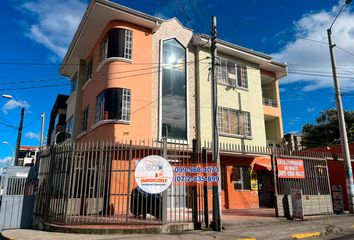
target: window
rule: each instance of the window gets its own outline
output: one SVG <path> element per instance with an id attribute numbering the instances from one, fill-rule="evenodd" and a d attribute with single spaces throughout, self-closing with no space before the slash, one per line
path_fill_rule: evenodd
<path id="1" fill-rule="evenodd" d="M 238 135 L 243 136 L 250 137 L 252 136 L 251 127 L 251 123 L 250 114 L 251 113 L 242 111 L 230 109 L 228 108 L 218 108 L 218 127 L 220 132 L 225 134 Z"/>
<path id="2" fill-rule="evenodd" d="M 66 125 L 66 133 L 70 134 L 71 137 L 73 130 L 73 116 L 72 116 L 67 120 Z"/>
<path id="3" fill-rule="evenodd" d="M 74 93 L 72 92 L 76 91 L 77 83 L 77 78 L 78 76 L 77 71 L 71 79 L 71 89 L 70 93 Z"/>
<path id="4" fill-rule="evenodd" d="M 101 94 L 97 96 L 96 101 L 96 122 L 103 120 L 115 120 L 130 121 L 130 107 L 131 97 L 130 90 L 128 89 L 114 88 L 104 90 Z"/>
<path id="5" fill-rule="evenodd" d="M 162 83 L 161 119 L 162 119 L 161 128 L 161 136 L 170 139 L 187 141 L 187 114 L 186 73 L 186 49 L 175 39 L 170 39 L 162 42 Z"/>
<path id="6" fill-rule="evenodd" d="M 231 179 L 233 181 L 234 185 L 234 190 L 250 190 L 251 188 L 251 179 L 250 174 L 251 174 L 249 166 L 237 166 L 232 168 L 232 172 Z"/>
<path id="7" fill-rule="evenodd" d="M 83 110 L 82 117 L 82 125 L 81 132 L 87 131 L 88 117 L 89 110 L 89 106 L 88 106 Z"/>
<path id="8" fill-rule="evenodd" d="M 132 32 L 131 30 L 115 28 L 109 31 L 104 39 L 101 41 L 100 46 L 100 59 L 99 57 L 100 62 L 101 62 L 107 58 L 117 57 L 122 58 L 128 59 L 132 59 Z"/>
<path id="9" fill-rule="evenodd" d="M 91 79 L 92 77 L 92 72 L 93 62 L 93 58 L 91 57 L 87 64 L 87 80 Z"/>
<path id="10" fill-rule="evenodd" d="M 54 126 L 56 127 L 58 125 L 65 125 L 66 121 L 66 114 L 60 113 L 59 112 L 56 116 Z"/>
<path id="11" fill-rule="evenodd" d="M 221 58 L 219 58 L 218 62 L 219 66 L 217 72 L 217 74 L 218 82 L 230 85 L 232 87 L 237 87 L 248 88 L 247 70 L 247 66 L 235 63 L 235 62 Z"/>

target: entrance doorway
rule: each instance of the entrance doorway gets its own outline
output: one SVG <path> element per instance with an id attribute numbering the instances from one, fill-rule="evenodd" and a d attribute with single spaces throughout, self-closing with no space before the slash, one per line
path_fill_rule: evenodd
<path id="1" fill-rule="evenodd" d="M 261 171 L 257 171 L 258 189 L 259 202 L 259 206 L 263 208 L 274 208 L 275 206 L 274 185 L 274 183 L 272 171 L 262 170 Z"/>

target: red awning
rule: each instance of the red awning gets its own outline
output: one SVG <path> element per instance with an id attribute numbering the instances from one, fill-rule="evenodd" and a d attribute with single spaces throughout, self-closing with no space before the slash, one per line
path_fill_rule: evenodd
<path id="1" fill-rule="evenodd" d="M 252 170 L 256 164 L 257 165 L 263 168 L 265 168 L 269 171 L 272 170 L 272 166 L 271 159 L 270 157 L 255 157 L 251 164 L 251 165 Z"/>

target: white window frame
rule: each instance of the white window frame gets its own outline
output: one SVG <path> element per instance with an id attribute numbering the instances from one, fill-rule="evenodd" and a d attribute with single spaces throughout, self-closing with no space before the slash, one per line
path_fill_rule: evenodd
<path id="1" fill-rule="evenodd" d="M 217 81 L 219 84 L 226 85 L 231 87 L 235 87 L 243 89 L 248 89 L 248 82 L 247 65 L 237 63 L 237 62 L 224 58 L 220 57 L 217 60 L 218 65 L 217 70 Z M 229 63 L 233 64 L 235 69 L 235 84 L 231 84 L 229 80 L 227 79 L 229 78 L 228 67 Z M 241 81 L 241 84 L 239 84 L 239 77 Z M 240 70 L 240 77 L 238 70 Z"/>
<path id="2" fill-rule="evenodd" d="M 162 74 L 163 68 L 162 64 L 163 54 L 163 42 L 171 39 L 175 39 L 185 50 L 186 68 L 185 67 L 186 73 L 186 99 L 187 105 L 186 103 L 187 123 L 186 125 L 187 129 L 187 140 L 166 139 L 169 142 L 180 144 L 188 144 L 189 142 L 190 137 L 189 132 L 189 125 L 190 127 L 189 120 L 190 120 L 189 115 L 189 70 L 188 47 L 183 44 L 176 36 L 172 37 L 164 38 L 160 39 L 160 54 L 159 59 L 160 65 L 159 80 L 159 111 L 158 138 L 162 141 L 162 100 L 161 102 L 162 96 Z"/>
<path id="3" fill-rule="evenodd" d="M 231 108 L 219 107 L 218 110 L 218 126 L 220 134 L 223 135 L 229 136 L 240 137 L 252 138 L 251 117 L 249 112 L 232 109 Z M 232 134 L 231 129 L 230 112 L 234 112 L 236 113 L 237 123 L 237 132 Z M 228 115 L 228 120 L 226 124 L 224 121 L 224 111 L 227 111 Z M 245 118 L 243 120 L 243 126 L 240 125 L 241 121 L 240 122 L 241 118 Z M 228 130 L 228 132 L 224 131 L 225 126 L 226 128 L 227 126 Z"/>
<path id="4" fill-rule="evenodd" d="M 104 90 L 96 97 L 96 99 L 95 124 L 101 121 L 111 120 L 118 121 L 122 121 L 128 123 L 130 122 L 131 118 L 131 91 L 130 89 L 120 88 L 113 88 L 116 89 L 121 89 L 122 91 L 122 115 L 117 119 L 104 119 L 104 116 L 105 100 L 106 102 L 105 95 L 102 100 L 103 101 L 97 102 L 97 97 L 101 95 L 105 91 L 111 89 L 109 88 Z M 99 106 L 96 105 L 99 103 Z"/>
<path id="5" fill-rule="evenodd" d="M 124 43 L 124 56 L 122 57 L 113 57 L 107 58 L 108 46 L 108 32 L 114 29 L 113 27 L 112 29 L 108 30 L 105 36 L 100 43 L 99 62 L 99 63 L 103 64 L 108 59 L 125 59 L 129 61 L 133 60 L 132 59 L 132 55 L 133 35 L 133 31 L 129 29 L 121 28 L 116 28 L 122 30 L 126 31 L 125 32 Z"/>

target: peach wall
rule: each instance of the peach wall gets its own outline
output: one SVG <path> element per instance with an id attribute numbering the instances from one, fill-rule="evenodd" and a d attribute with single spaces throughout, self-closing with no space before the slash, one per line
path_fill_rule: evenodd
<path id="1" fill-rule="evenodd" d="M 120 21 L 113 21 L 105 29 L 95 45 L 87 60 L 93 55 L 93 76 L 91 80 L 85 84 L 82 90 L 82 102 L 81 111 L 89 104 L 88 128 L 87 133 L 83 136 L 79 136 L 79 141 L 104 140 L 137 139 L 151 139 L 151 108 L 149 105 L 152 100 L 152 73 L 154 70 L 152 62 L 152 39 L 151 30 L 129 23 Z M 95 123 L 95 118 L 96 98 L 103 90 L 108 88 L 126 88 L 131 90 L 131 119 L 130 124 L 110 123 L 105 124 L 92 128 Z M 132 60 L 130 61 L 115 59 L 100 65 L 99 60 L 99 53 L 100 43 L 106 32 L 113 28 L 122 28 L 132 30 L 133 37 L 132 48 Z"/>
<path id="2" fill-rule="evenodd" d="M 267 115 L 277 117 L 281 120 L 279 122 L 280 124 L 280 132 L 282 137 L 283 135 L 283 130 L 282 117 L 281 104 L 279 86 L 279 81 L 276 77 L 276 75 L 274 72 L 270 72 L 265 70 L 261 70 L 261 75 L 265 75 L 271 77 L 273 77 L 275 80 L 275 90 L 277 103 L 277 107 L 264 106 L 264 114 Z"/>
<path id="3" fill-rule="evenodd" d="M 248 190 L 234 190 L 233 183 L 231 179 L 232 167 L 237 165 L 250 166 L 254 158 L 250 157 L 243 157 L 225 156 L 221 156 L 221 164 L 225 166 L 225 186 L 222 192 L 222 209 L 233 209 L 254 208 L 258 208 L 259 204 L 258 191 Z"/>
<path id="4" fill-rule="evenodd" d="M 130 193 L 135 186 L 134 173 L 135 175 L 134 166 L 132 163 L 132 168 L 130 176 L 130 189 L 128 189 L 129 169 L 129 160 L 113 160 L 112 163 L 112 169 L 110 183 L 110 206 L 112 206 L 115 214 L 126 212 L 127 206 L 127 195 L 129 191 Z"/>

